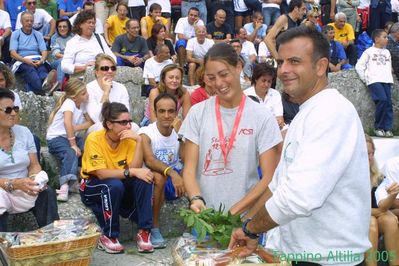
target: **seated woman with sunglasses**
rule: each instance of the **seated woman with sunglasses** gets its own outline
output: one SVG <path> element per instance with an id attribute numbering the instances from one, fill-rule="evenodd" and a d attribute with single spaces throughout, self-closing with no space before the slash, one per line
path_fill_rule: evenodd
<path id="1" fill-rule="evenodd" d="M 116 74 L 117 67 L 114 58 L 105 54 L 98 54 L 95 58 L 95 73 L 96 79 L 86 85 L 89 96 L 87 107 L 87 113 L 95 124 L 89 129 L 89 132 L 102 128 L 100 116 L 102 105 L 106 102 L 118 102 L 124 104 L 130 112 L 129 95 L 125 86 L 124 85 L 113 80 Z M 133 130 L 138 130 L 138 126 L 133 122 L 132 127 Z"/>
<path id="2" fill-rule="evenodd" d="M 83 203 L 92 209 L 102 230 L 102 235 L 97 246 L 108 253 L 121 253 L 124 249 L 118 240 L 120 232 L 119 221 L 119 214 L 137 223 L 139 229 L 136 239 L 139 252 L 153 252 L 153 247 L 150 240 L 150 230 L 152 226 L 152 206 L 151 208 L 153 173 L 148 169 L 143 167 L 143 150 L 140 136 L 131 130 L 131 119 L 127 107 L 123 104 L 116 102 L 104 102 L 101 112 L 104 129 L 90 133 L 86 140 L 82 160 L 82 167 L 81 174 L 85 181 L 81 186 L 80 190 Z"/>
<path id="3" fill-rule="evenodd" d="M 33 208 L 33 213 L 36 218 L 38 225 L 41 227 L 53 222 L 54 220 L 59 219 L 58 214 L 55 193 L 51 188 L 47 187 L 40 189 L 38 185 L 34 180 L 35 175 L 42 171 L 36 155 L 36 150 L 32 134 L 28 128 L 16 124 L 19 107 L 14 105 L 14 94 L 9 90 L 0 90 L 0 231 L 7 231 L 7 218 L 8 214 L 12 214 L 25 212 Z"/>

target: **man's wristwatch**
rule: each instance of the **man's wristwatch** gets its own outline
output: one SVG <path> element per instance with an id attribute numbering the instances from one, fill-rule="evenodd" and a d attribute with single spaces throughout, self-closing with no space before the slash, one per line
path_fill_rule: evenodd
<path id="1" fill-rule="evenodd" d="M 245 235 L 251 239 L 255 239 L 259 238 L 259 236 L 261 235 L 250 232 L 247 228 L 247 224 L 253 219 L 251 218 L 250 218 L 245 221 L 244 222 L 242 226 L 242 229 Z"/>
<path id="2" fill-rule="evenodd" d="M 126 178 L 126 179 L 130 177 L 130 173 L 129 169 L 125 169 L 123 173 L 125 178 Z"/>

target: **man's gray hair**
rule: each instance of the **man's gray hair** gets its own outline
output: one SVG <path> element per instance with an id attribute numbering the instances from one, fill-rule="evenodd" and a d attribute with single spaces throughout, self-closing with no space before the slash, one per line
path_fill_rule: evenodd
<path id="1" fill-rule="evenodd" d="M 389 33 L 394 33 L 399 32 L 399 22 L 395 22 L 397 23 L 394 23 L 391 27 L 389 31 Z"/>
<path id="2" fill-rule="evenodd" d="M 341 18 L 343 17 L 343 19 L 344 17 L 346 21 L 347 19 L 347 18 L 345 14 L 346 13 L 341 12 L 337 12 L 339 13 L 336 13 L 335 18 L 334 16 L 335 20 L 336 21 Z"/>
<path id="3" fill-rule="evenodd" d="M 23 17 L 27 15 L 31 15 L 33 18 L 34 16 L 35 15 L 31 12 L 27 10 L 25 12 L 24 10 L 21 14 L 20 21 L 22 22 Z"/>

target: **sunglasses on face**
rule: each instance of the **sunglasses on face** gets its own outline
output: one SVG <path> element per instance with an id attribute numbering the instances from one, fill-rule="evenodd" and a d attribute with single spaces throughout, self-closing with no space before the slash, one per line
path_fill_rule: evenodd
<path id="1" fill-rule="evenodd" d="M 111 72 L 112 70 L 113 72 L 117 70 L 117 67 L 115 66 L 101 66 L 99 69 L 102 71 L 109 71 L 111 68 Z"/>
<path id="2" fill-rule="evenodd" d="M 127 126 L 125 125 L 130 124 L 134 121 L 130 120 L 116 120 L 112 121 L 109 122 L 113 123 L 117 123 L 123 126 Z"/>
<path id="3" fill-rule="evenodd" d="M 17 106 L 12 107 L 0 108 L 0 110 L 5 112 L 7 114 L 11 114 L 13 110 L 16 114 L 17 113 L 19 112 L 19 107 Z"/>
<path id="4" fill-rule="evenodd" d="M 36 2 L 27 2 L 27 5 L 36 5 Z"/>

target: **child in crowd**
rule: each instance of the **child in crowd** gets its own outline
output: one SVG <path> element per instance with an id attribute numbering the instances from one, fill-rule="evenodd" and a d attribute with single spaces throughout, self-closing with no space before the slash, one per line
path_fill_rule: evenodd
<path id="1" fill-rule="evenodd" d="M 77 192 L 78 185 L 77 181 L 78 167 L 78 160 L 82 153 L 83 149 L 83 137 L 75 136 L 77 132 L 89 128 L 93 123 L 87 114 L 83 104 L 88 101 L 88 95 L 85 83 L 78 79 L 71 78 L 68 82 L 65 88 L 65 94 L 60 97 L 56 105 L 49 118 L 49 125 L 46 137 L 50 153 L 56 156 L 61 162 L 61 171 L 59 180 L 60 188 L 58 191 L 57 201 L 68 201 L 68 191 Z"/>
<path id="2" fill-rule="evenodd" d="M 366 83 L 370 91 L 373 100 L 376 106 L 375 115 L 374 132 L 377 137 L 393 137 L 392 128 L 393 116 L 393 112 L 391 96 L 391 87 L 393 83 L 392 68 L 392 64 L 390 52 L 385 48 L 388 42 L 388 34 L 382 29 L 376 29 L 372 34 L 374 45 L 366 50 L 362 55 L 358 61 L 355 68 L 361 80 Z"/>

